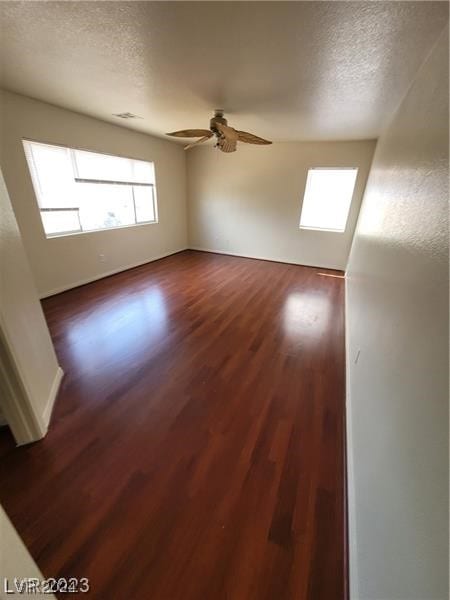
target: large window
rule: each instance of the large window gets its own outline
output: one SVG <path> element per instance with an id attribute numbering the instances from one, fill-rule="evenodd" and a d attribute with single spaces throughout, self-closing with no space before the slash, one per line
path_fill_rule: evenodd
<path id="1" fill-rule="evenodd" d="M 154 164 L 149 162 L 24 140 L 23 144 L 35 191 L 46 236 L 48 237 L 157 222 Z"/>
<path id="2" fill-rule="evenodd" d="M 313 168 L 308 171 L 307 181 L 300 218 L 300 228 L 337 232 L 344 232 L 345 230 L 354 190 L 358 168 Z"/>

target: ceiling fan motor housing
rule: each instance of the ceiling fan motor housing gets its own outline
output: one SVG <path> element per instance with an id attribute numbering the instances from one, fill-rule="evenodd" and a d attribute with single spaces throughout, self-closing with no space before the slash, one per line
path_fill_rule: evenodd
<path id="1" fill-rule="evenodd" d="M 211 118 L 210 123 L 210 130 L 217 134 L 219 134 L 219 132 L 216 126 L 216 122 L 221 124 L 226 125 L 228 124 L 227 120 L 223 117 L 224 112 L 220 110 L 216 110 L 213 118 Z"/>

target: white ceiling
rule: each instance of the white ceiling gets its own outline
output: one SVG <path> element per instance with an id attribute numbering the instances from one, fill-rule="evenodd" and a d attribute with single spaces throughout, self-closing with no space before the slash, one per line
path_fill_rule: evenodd
<path id="1" fill-rule="evenodd" d="M 448 20 L 447 2 L 402 2 L 397 0 L 373 2 L 32 2 L 0 2 L 2 71 L 0 81 L 2 87 L 108 121 L 158 135 L 177 129 L 207 127 L 213 108 L 224 108 L 231 125 L 274 140 L 317 140 L 374 138 L 400 101 L 415 73 Z M 140 115 L 142 120 L 122 121 L 111 114 L 127 111 Z"/>

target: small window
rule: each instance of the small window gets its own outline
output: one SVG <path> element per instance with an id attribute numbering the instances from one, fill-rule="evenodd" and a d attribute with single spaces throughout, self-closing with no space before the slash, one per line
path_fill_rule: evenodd
<path id="1" fill-rule="evenodd" d="M 44 230 L 47 237 L 56 236 L 157 222 L 154 163 L 24 140 L 23 144 L 39 207 Z"/>
<path id="2" fill-rule="evenodd" d="M 315 168 L 309 170 L 300 218 L 300 228 L 336 232 L 344 232 L 345 230 L 354 190 L 358 168 Z"/>

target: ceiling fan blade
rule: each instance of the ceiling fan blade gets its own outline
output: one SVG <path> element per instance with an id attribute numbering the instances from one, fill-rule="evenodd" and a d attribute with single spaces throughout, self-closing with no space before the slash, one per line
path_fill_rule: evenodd
<path id="1" fill-rule="evenodd" d="M 241 131 L 237 131 L 238 136 L 238 140 L 242 142 L 252 144 L 265 145 L 272 144 L 272 142 L 247 132 Z"/>
<path id="2" fill-rule="evenodd" d="M 206 135 L 199 139 L 194 142 L 191 143 L 184 147 L 184 150 L 187 150 L 197 145 L 206 141 L 212 137 L 213 133 L 209 131 L 209 135 Z"/>
<path id="3" fill-rule="evenodd" d="M 215 125 L 221 135 L 231 142 L 232 141 L 237 141 L 238 139 L 238 132 L 233 128 L 226 125 L 220 123 L 216 123 Z"/>
<path id="4" fill-rule="evenodd" d="M 190 129 L 186 130 L 182 130 L 169 133 L 165 134 L 167 135 L 175 137 L 198 137 L 209 136 L 209 138 L 212 134 L 213 133 L 209 130 L 205 129 Z"/>

